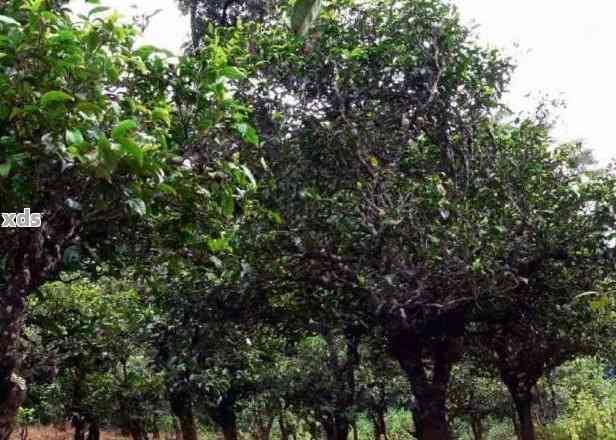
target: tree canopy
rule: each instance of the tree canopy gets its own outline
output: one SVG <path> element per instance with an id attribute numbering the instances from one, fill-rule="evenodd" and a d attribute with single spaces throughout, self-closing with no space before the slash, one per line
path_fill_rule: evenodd
<path id="1" fill-rule="evenodd" d="M 12 0 L 0 3 L 0 202 L 4 224 L 0 231 L 0 440 L 9 440 L 19 424 L 23 439 L 29 426 L 71 423 L 75 440 L 98 440 L 109 429 L 138 440 L 174 433 L 185 440 L 198 440 L 205 430 L 236 440 L 251 434 L 258 440 L 328 439 L 433 440 L 502 438 L 601 439 L 614 437 L 614 378 L 616 176 L 613 166 L 598 167 L 582 143 L 553 143 L 550 103 L 516 116 L 502 104 L 515 62 L 499 51 L 481 46 L 450 3 L 441 0 L 298 2 L 178 0 L 178 7 L 191 17 L 191 41 L 179 58 L 151 46 L 136 47 L 137 29 L 94 0 L 87 14 L 74 17 L 64 2 Z"/>

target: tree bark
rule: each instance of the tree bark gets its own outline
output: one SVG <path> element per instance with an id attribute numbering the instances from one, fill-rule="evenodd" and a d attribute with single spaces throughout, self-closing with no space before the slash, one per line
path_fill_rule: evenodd
<path id="1" fill-rule="evenodd" d="M 374 430 L 375 440 L 387 440 L 387 435 L 386 422 L 384 412 L 381 408 L 381 410 L 375 411 L 372 416 L 373 420 L 373 424 Z"/>
<path id="2" fill-rule="evenodd" d="M 199 1 L 195 0 L 192 0 L 190 7 L 190 18 L 192 45 L 195 51 L 200 45 L 202 40 L 205 33 L 205 29 L 206 23 L 204 19 L 201 15 L 199 9 Z"/>
<path id="3" fill-rule="evenodd" d="M 223 436 L 225 440 L 238 440 L 238 436 L 237 425 L 234 423 L 222 427 L 223 432 Z"/>
<path id="4" fill-rule="evenodd" d="M 148 440 L 148 436 L 146 432 L 143 419 L 139 418 L 132 418 L 130 424 L 130 428 L 129 428 L 132 440 Z"/>
<path id="5" fill-rule="evenodd" d="M 471 426 L 473 434 L 474 440 L 483 440 L 483 436 L 484 432 L 483 422 L 480 416 L 476 415 L 471 415 Z"/>
<path id="6" fill-rule="evenodd" d="M 270 414 L 265 411 L 262 413 L 257 414 L 256 420 L 257 440 L 269 440 L 270 438 L 272 426 L 274 421 L 274 417 Z"/>
<path id="7" fill-rule="evenodd" d="M 21 292 L 26 280 L 22 279 L 6 288 L 0 290 L 0 440 L 8 440 L 15 426 L 18 411 L 25 398 L 25 382 L 14 374 L 18 362 L 17 343 L 21 331 L 25 306 L 25 295 Z"/>
<path id="8" fill-rule="evenodd" d="M 519 440 L 535 440 L 536 438 L 532 415 L 532 408 L 533 396 L 531 390 L 535 387 L 540 376 L 541 371 L 535 371 L 534 374 L 521 374 L 516 370 L 507 370 L 501 369 L 501 379 L 506 386 L 512 398 L 516 411 L 519 424 L 518 429 Z"/>
<path id="9" fill-rule="evenodd" d="M 432 349 L 425 353 L 415 352 L 394 352 L 412 386 L 412 391 L 416 404 L 414 418 L 417 437 L 422 440 L 452 440 L 447 415 L 447 393 L 451 375 L 452 362 L 447 353 L 450 348 L 446 340 L 444 343 L 436 344 Z M 428 370 L 431 370 L 431 377 L 428 376 Z"/>
<path id="10" fill-rule="evenodd" d="M 513 397 L 519 421 L 519 431 L 521 440 L 535 440 L 536 438 L 534 426 L 532 418 L 532 396 L 530 392 L 526 393 L 513 395 Z"/>
<path id="11" fill-rule="evenodd" d="M 172 393 L 169 400 L 171 408 L 179 423 L 183 440 L 198 440 L 197 428 L 193 411 L 192 404 L 189 393 L 185 392 Z"/>
<path id="12" fill-rule="evenodd" d="M 100 440 L 100 426 L 98 422 L 95 418 L 91 418 L 90 421 L 88 432 L 87 440 Z"/>
<path id="13" fill-rule="evenodd" d="M 237 417 L 235 411 L 235 396 L 233 392 L 228 392 L 222 398 L 218 406 L 211 411 L 211 416 L 215 423 L 222 429 L 223 435 L 225 440 L 238 440 Z"/>
<path id="14" fill-rule="evenodd" d="M 285 411 L 286 410 L 282 409 L 279 416 L 278 421 L 279 423 L 281 440 L 289 440 L 290 436 L 289 428 L 286 422 L 285 417 Z"/>
<path id="15" fill-rule="evenodd" d="M 327 416 L 322 418 L 321 424 L 325 433 L 326 439 L 329 440 L 336 440 L 335 425 L 334 420 L 333 422 L 333 417 Z"/>
<path id="16" fill-rule="evenodd" d="M 413 422 L 413 426 L 414 430 L 410 432 L 413 437 L 417 440 L 422 440 L 422 426 L 418 411 L 416 407 L 412 407 L 414 408 L 411 408 L 411 413 Z"/>
<path id="17" fill-rule="evenodd" d="M 86 423 L 84 418 L 79 414 L 74 414 L 72 422 L 74 428 L 74 432 L 73 439 L 76 440 L 85 440 L 86 428 Z"/>
<path id="18" fill-rule="evenodd" d="M 17 343 L 22 329 L 27 295 L 47 281 L 55 277 L 60 272 L 62 265 L 63 250 L 76 233 L 79 226 L 79 219 L 74 216 L 61 214 L 57 216 L 52 215 L 50 221 L 44 221 L 41 228 L 19 232 L 14 234 L 0 237 L 2 251 L 6 251 L 5 255 L 0 254 L 0 258 L 5 257 L 6 286 L 0 287 L 0 440 L 8 440 L 14 428 L 18 411 L 25 398 L 25 383 L 14 374 L 20 360 L 17 351 Z M 62 199 L 59 206 L 65 204 Z"/>
<path id="19" fill-rule="evenodd" d="M 326 434 L 327 440 L 347 440 L 350 430 L 350 423 L 345 416 L 328 415 L 328 416 L 322 418 L 322 425 Z"/>
<path id="20" fill-rule="evenodd" d="M 517 413 L 514 409 L 511 415 L 511 416 L 511 417 L 513 429 L 517 440 L 521 440 L 521 438 L 520 427 L 518 418 Z"/>

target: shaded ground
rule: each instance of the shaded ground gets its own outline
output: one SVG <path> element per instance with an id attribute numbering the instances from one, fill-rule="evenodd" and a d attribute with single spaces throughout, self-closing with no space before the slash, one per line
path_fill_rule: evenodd
<path id="1" fill-rule="evenodd" d="M 62 430 L 55 427 L 39 426 L 34 426 L 27 429 L 27 437 L 22 437 L 22 433 L 19 429 L 12 435 L 11 440 L 73 440 L 73 431 L 70 429 Z M 101 434 L 101 440 L 112 440 L 129 439 L 129 436 L 124 436 L 117 432 L 103 431 Z M 161 433 L 161 440 L 169 440 L 176 438 L 170 434 L 166 435 Z"/>

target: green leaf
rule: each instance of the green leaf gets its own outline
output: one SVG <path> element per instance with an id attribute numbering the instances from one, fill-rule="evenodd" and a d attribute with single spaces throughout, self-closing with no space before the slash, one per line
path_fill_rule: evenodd
<path id="1" fill-rule="evenodd" d="M 169 110 L 165 108 L 161 107 L 157 107 L 152 110 L 152 115 L 155 120 L 159 120 L 163 122 L 169 127 L 171 124 L 171 120 Z"/>
<path id="2" fill-rule="evenodd" d="M 143 149 L 132 140 L 127 138 L 126 139 L 120 140 L 121 150 L 138 161 L 139 165 L 142 166 L 144 161 L 144 153 Z"/>
<path id="3" fill-rule="evenodd" d="M 318 16 L 321 8 L 321 0 L 298 0 L 293 9 L 291 19 L 291 26 L 294 32 L 299 35 L 304 36 L 307 32 Z"/>
<path id="4" fill-rule="evenodd" d="M 140 216 L 144 216 L 145 215 L 147 210 L 145 202 L 142 199 L 138 198 L 128 199 L 127 203 L 131 210 Z"/>
<path id="5" fill-rule="evenodd" d="M 105 6 L 99 6 L 92 9 L 88 12 L 88 17 L 90 17 L 93 15 L 110 10 L 110 8 Z"/>
<path id="6" fill-rule="evenodd" d="M 4 24 L 17 26 L 20 27 L 21 25 L 19 22 L 12 18 L 4 15 L 0 15 L 0 23 Z"/>
<path id="7" fill-rule="evenodd" d="M 235 201 L 232 195 L 228 192 L 224 192 L 222 196 L 222 212 L 224 216 L 229 217 L 233 216 L 235 208 Z"/>
<path id="8" fill-rule="evenodd" d="M 238 131 L 244 140 L 249 143 L 254 145 L 258 145 L 259 139 L 255 129 L 247 123 L 239 123 L 234 126 Z"/>
<path id="9" fill-rule="evenodd" d="M 66 140 L 68 145 L 74 145 L 79 146 L 83 145 L 85 141 L 83 135 L 79 129 L 67 129 L 66 132 Z"/>
<path id="10" fill-rule="evenodd" d="M 270 219 L 275 223 L 277 224 L 281 224 L 283 223 L 283 219 L 281 215 L 277 212 L 273 211 L 270 211 L 269 214 Z"/>
<path id="11" fill-rule="evenodd" d="M 45 93 L 40 99 L 42 107 L 46 107 L 51 104 L 69 101 L 73 101 L 74 99 L 72 96 L 62 91 L 57 91 L 52 91 Z"/>
<path id="12" fill-rule="evenodd" d="M 92 102 L 84 101 L 86 102 L 81 102 L 76 105 L 77 110 L 78 110 L 87 114 L 97 114 L 101 112 L 101 108 L 99 106 Z"/>
<path id="13" fill-rule="evenodd" d="M 254 176 L 250 170 L 246 165 L 241 165 L 240 167 L 245 175 L 247 176 L 250 181 L 250 182 L 253 187 L 256 186 L 256 180 Z"/>
<path id="14" fill-rule="evenodd" d="M 159 186 L 159 190 L 163 193 L 168 193 L 173 195 L 177 195 L 177 191 L 171 186 L 167 184 L 163 183 L 162 182 Z"/>
<path id="15" fill-rule="evenodd" d="M 225 250 L 229 249 L 228 238 L 222 237 L 220 238 L 207 240 L 207 245 L 210 251 L 214 253 L 218 253 Z"/>
<path id="16" fill-rule="evenodd" d="M 129 120 L 124 120 L 119 123 L 112 131 L 112 136 L 116 141 L 120 142 L 126 139 L 128 134 L 132 130 L 137 129 L 138 125 L 133 119 L 127 119 Z"/>
<path id="17" fill-rule="evenodd" d="M 38 12 L 41 8 L 44 0 L 31 0 L 25 4 L 22 8 L 29 10 L 34 13 Z"/>
<path id="18" fill-rule="evenodd" d="M 8 161 L 0 165 L 0 177 L 7 178 L 11 170 L 12 166 L 12 162 Z"/>
<path id="19" fill-rule="evenodd" d="M 220 269 L 221 267 L 222 269 L 223 265 L 222 261 L 218 258 L 212 255 L 212 256 L 209 257 L 209 260 L 213 263 L 215 267 Z"/>
<path id="20" fill-rule="evenodd" d="M 222 72 L 224 76 L 229 78 L 231 79 L 235 79 L 237 80 L 246 78 L 246 74 L 240 69 L 236 67 L 232 66 L 225 66 Z"/>

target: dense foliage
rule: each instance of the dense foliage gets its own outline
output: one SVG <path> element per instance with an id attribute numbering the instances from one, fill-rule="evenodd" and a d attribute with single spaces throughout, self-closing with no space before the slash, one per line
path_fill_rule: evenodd
<path id="1" fill-rule="evenodd" d="M 378 440 L 521 439 L 616 439 L 614 384 L 616 174 L 613 167 L 588 167 L 588 153 L 581 144 L 552 145 L 548 104 L 525 116 L 513 115 L 501 104 L 514 64 L 499 51 L 479 46 L 450 4 L 440 0 L 299 1 L 179 1 L 177 6 L 190 15 L 192 41 L 180 58 L 150 46 L 134 47 L 138 31 L 94 0 L 88 14 L 74 17 L 63 1 L 0 1 L 0 210 L 11 223 L 0 232 L 0 440 L 8 440 L 18 424 L 25 439 L 29 425 L 71 425 L 75 440 L 98 440 L 105 430 L 116 430 L 136 440 L 169 435 L 194 440 L 216 432 L 231 440 L 251 435 L 257 440 L 374 438 Z M 32 227 L 19 228 L 29 214 Z"/>

